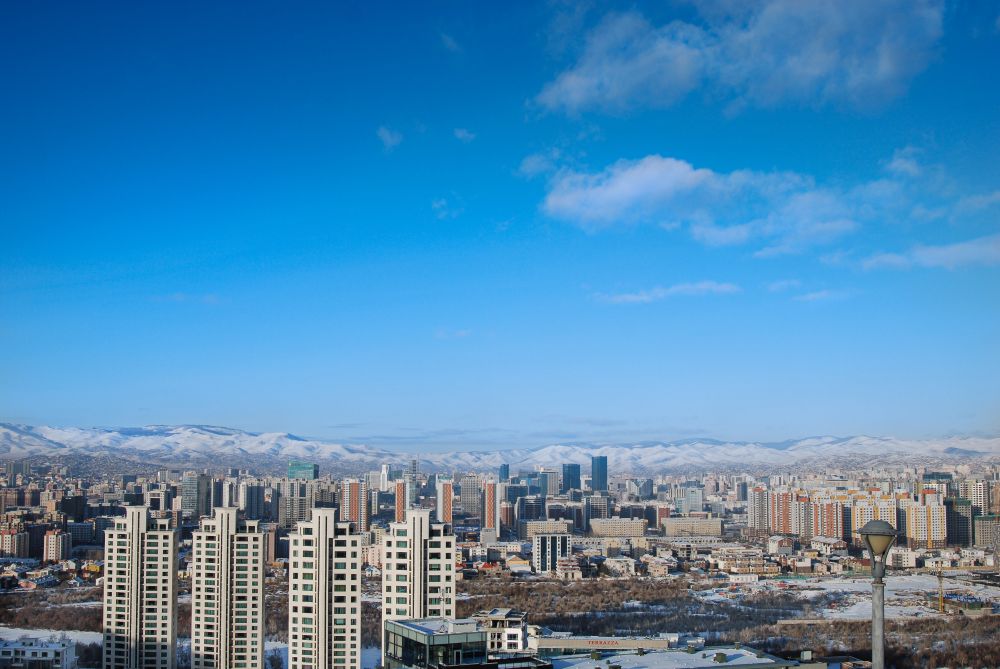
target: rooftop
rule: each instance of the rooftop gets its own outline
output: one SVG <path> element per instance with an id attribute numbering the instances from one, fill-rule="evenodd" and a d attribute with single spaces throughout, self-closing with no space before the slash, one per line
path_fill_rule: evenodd
<path id="1" fill-rule="evenodd" d="M 596 661 L 588 655 L 559 656 L 549 658 L 554 669 L 606 669 L 611 666 L 616 666 L 622 669 L 691 669 L 729 667 L 789 667 L 797 664 L 776 657 L 746 648 L 731 646 L 705 647 L 692 653 L 685 650 L 665 650 L 649 651 L 642 655 L 636 654 L 618 654 Z"/>

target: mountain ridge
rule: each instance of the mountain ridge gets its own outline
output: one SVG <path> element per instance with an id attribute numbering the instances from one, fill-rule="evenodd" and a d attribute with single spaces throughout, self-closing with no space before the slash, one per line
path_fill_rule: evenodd
<path id="1" fill-rule="evenodd" d="M 591 455 L 607 455 L 612 471 L 639 474 L 703 470 L 729 470 L 738 468 L 843 467 L 983 462 L 1000 464 L 1000 437 L 959 436 L 936 439 L 905 439 L 861 435 L 842 437 L 826 435 L 774 442 L 695 439 L 609 443 L 575 442 L 547 444 L 534 447 L 477 451 L 419 454 L 422 468 L 433 471 L 491 471 L 504 462 L 515 468 L 573 462 L 587 465 Z M 324 463 L 337 472 L 359 472 L 374 469 L 384 462 L 405 463 L 414 455 L 367 445 L 308 438 L 284 432 L 253 432 L 220 426 L 192 425 L 152 425 L 140 427 L 102 428 L 58 427 L 0 423 L 0 458 L 76 456 L 107 456 L 171 466 L 275 466 L 290 459 L 307 459 Z"/>

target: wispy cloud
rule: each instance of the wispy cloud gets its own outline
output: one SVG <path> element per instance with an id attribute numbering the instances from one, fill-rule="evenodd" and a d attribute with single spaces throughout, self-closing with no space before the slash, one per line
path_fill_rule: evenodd
<path id="1" fill-rule="evenodd" d="M 854 1 L 817 3 L 794 0 L 769 0 L 758 3 L 704 3 L 696 5 L 698 16 L 690 21 L 676 20 L 658 27 L 637 11 L 609 15 L 587 35 L 585 45 L 576 63 L 543 88 L 536 101 L 547 108 L 575 113 L 591 109 L 622 111 L 636 107 L 670 107 L 700 87 L 728 102 L 731 110 L 747 105 L 769 107 L 784 103 L 807 105 L 835 104 L 862 108 L 880 105 L 901 95 L 934 56 L 943 31 L 944 4 L 942 0 L 889 0 L 885 2 Z"/>
<path id="2" fill-rule="evenodd" d="M 684 224 L 696 240 L 711 246 L 742 244 L 752 240 L 764 242 L 757 254 L 764 256 L 800 251 L 814 245 L 827 243 L 857 229 L 861 210 L 856 200 L 864 199 L 867 212 L 882 195 L 874 193 L 846 192 L 834 188 L 818 186 L 810 177 L 788 172 L 767 173 L 744 170 L 724 173 L 697 167 L 675 158 L 652 155 L 636 161 L 621 160 L 594 174 L 564 170 L 556 172 L 542 207 L 550 216 L 573 223 L 591 231 L 624 224 L 653 223 L 669 229 Z"/>
<path id="3" fill-rule="evenodd" d="M 456 218 L 462 214 L 464 210 L 460 205 L 444 197 L 435 199 L 431 203 L 431 207 L 436 217 L 440 220 L 446 220 Z"/>
<path id="4" fill-rule="evenodd" d="M 914 267 L 955 269 L 967 266 L 987 266 L 1000 264 L 1000 234 L 995 234 L 964 241 L 940 245 L 918 245 L 900 253 L 880 253 L 867 258 L 862 264 L 867 269 L 889 268 L 902 269 Z"/>
<path id="5" fill-rule="evenodd" d="M 455 339 L 464 339 L 472 336 L 473 330 L 468 328 L 462 329 L 456 329 L 438 328 L 434 335 L 436 339 L 444 340 Z"/>
<path id="6" fill-rule="evenodd" d="M 403 135 L 399 132 L 384 126 L 380 126 L 376 131 L 376 135 L 383 145 L 384 149 L 387 151 L 391 151 L 403 141 Z"/>
<path id="7" fill-rule="evenodd" d="M 646 290 L 630 293 L 610 294 L 598 294 L 594 297 L 602 302 L 613 304 L 643 304 L 655 302 L 677 296 L 728 295 L 741 292 L 741 287 L 732 283 L 723 283 L 712 281 L 703 281 L 692 283 L 681 283 L 666 287 L 659 286 Z"/>
<path id="8" fill-rule="evenodd" d="M 460 44 L 449 34 L 441 32 L 440 37 L 441 42 L 445 49 L 454 53 L 461 53 L 463 50 Z"/>
<path id="9" fill-rule="evenodd" d="M 918 161 L 919 149 L 911 146 L 907 146 L 894 152 L 892 159 L 887 163 L 886 168 L 890 173 L 912 177 L 919 176 L 922 171 L 922 167 Z"/>
<path id="10" fill-rule="evenodd" d="M 544 174 L 548 174 L 554 172 L 557 167 L 557 163 L 561 157 L 561 150 L 554 148 L 547 151 L 539 152 L 531 154 L 522 159 L 517 172 L 521 176 L 527 178 L 532 178 Z"/>
<path id="11" fill-rule="evenodd" d="M 797 288 L 801 286 L 801 281 L 797 279 L 786 279 L 782 280 L 779 280 L 769 283 L 767 287 L 770 292 L 785 292 Z"/>
<path id="12" fill-rule="evenodd" d="M 849 295 L 844 291 L 825 289 L 794 296 L 792 299 L 801 302 L 812 302 L 844 299 Z"/>
<path id="13" fill-rule="evenodd" d="M 476 134 L 464 128 L 455 128 L 453 132 L 455 138 L 464 143 L 470 143 L 476 138 Z"/>

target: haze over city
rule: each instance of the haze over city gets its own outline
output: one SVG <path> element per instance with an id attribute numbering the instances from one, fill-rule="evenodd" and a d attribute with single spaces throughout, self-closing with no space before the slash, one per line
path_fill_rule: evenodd
<path id="1" fill-rule="evenodd" d="M 415 452 L 704 438 L 780 441 L 818 435 L 864 435 L 927 439 L 1000 434 L 1000 234 L 998 17 L 991 3 L 896 2 L 772 3 L 303 4 L 292 8 L 254 3 L 58 5 L 9 3 L 0 9 L 0 48 L 6 104 L 0 106 L 0 368 L 0 422 L 38 426 L 218 425 Z"/>

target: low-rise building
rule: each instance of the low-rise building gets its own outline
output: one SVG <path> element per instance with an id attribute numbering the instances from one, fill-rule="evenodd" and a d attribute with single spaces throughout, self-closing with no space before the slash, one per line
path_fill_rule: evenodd
<path id="1" fill-rule="evenodd" d="M 76 645 L 74 641 L 67 639 L 22 637 L 14 640 L 0 640 L 0 667 L 40 669 L 77 669 Z"/>

